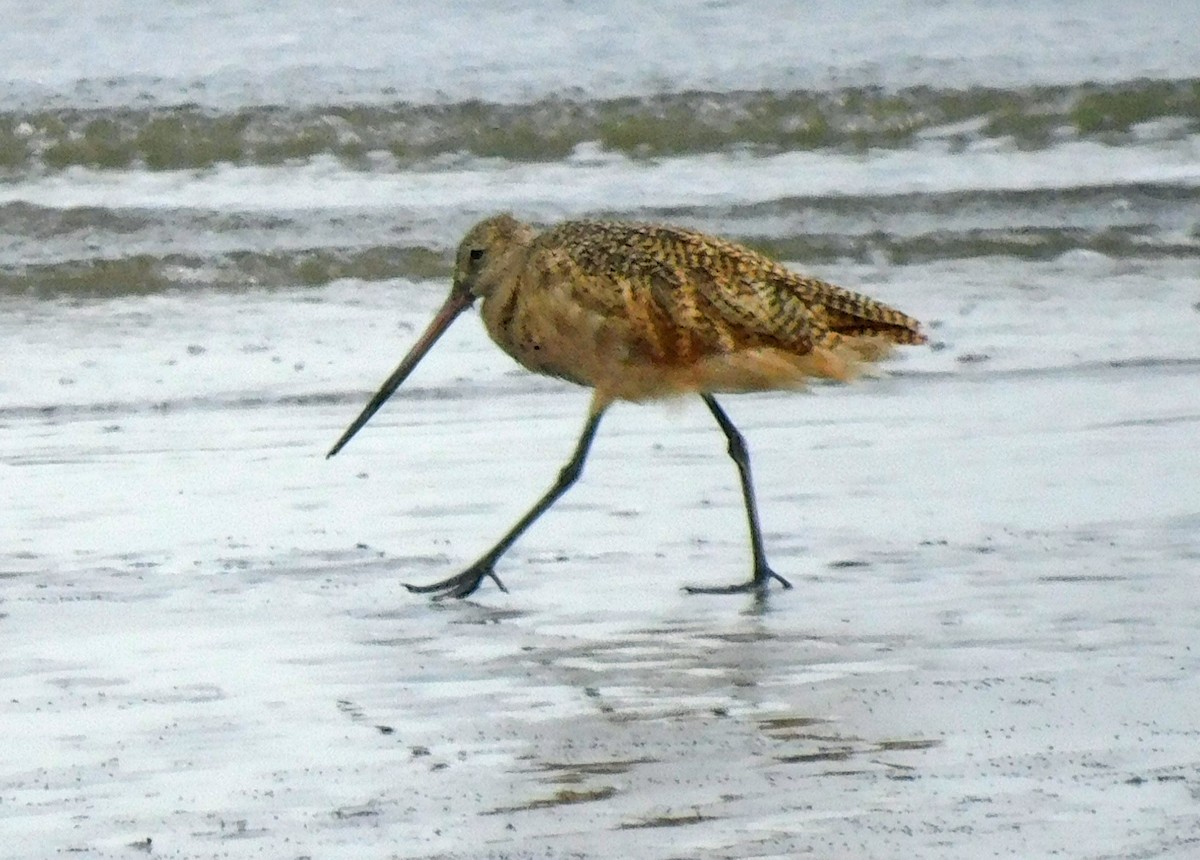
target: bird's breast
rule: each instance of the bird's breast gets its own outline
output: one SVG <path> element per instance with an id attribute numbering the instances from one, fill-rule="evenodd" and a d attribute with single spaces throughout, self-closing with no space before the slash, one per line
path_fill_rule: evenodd
<path id="1" fill-rule="evenodd" d="M 529 370 L 570 380 L 579 384 L 595 386 L 604 375 L 603 368 L 621 360 L 621 343 L 613 335 L 613 321 L 588 309 L 557 290 L 515 288 L 499 292 L 486 300 L 482 308 L 482 316 L 489 335 L 507 353 Z"/>
<path id="2" fill-rule="evenodd" d="M 761 340 L 723 336 L 717 320 L 707 327 L 685 322 L 699 313 L 682 314 L 682 323 L 637 291 L 586 292 L 583 285 L 568 279 L 514 279 L 485 299 L 481 311 L 488 333 L 497 344 L 528 370 L 596 388 L 606 399 L 640 401 L 667 398 L 694 392 L 751 391 L 803 386 L 813 376 L 845 378 L 847 366 L 841 358 L 821 350 L 801 354 Z"/>
<path id="3" fill-rule="evenodd" d="M 699 389 L 696 362 L 681 362 L 679 354 L 669 355 L 662 350 L 661 337 L 639 324 L 638 316 L 618 307 L 609 309 L 579 298 L 566 290 L 544 289 L 500 291 L 483 302 L 482 315 L 489 335 L 506 352 L 529 370 L 594 388 L 610 399 L 638 401 L 668 397 Z"/>

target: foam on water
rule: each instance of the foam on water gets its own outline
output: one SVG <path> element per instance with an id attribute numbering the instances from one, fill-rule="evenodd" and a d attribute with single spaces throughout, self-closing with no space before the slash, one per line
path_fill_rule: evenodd
<path id="1" fill-rule="evenodd" d="M 56 208 L 200 209 L 243 212 L 360 209 L 427 212 L 442 210 L 471 216 L 507 208 L 553 216 L 570 216 L 603 209 L 630 211 L 652 207 L 745 205 L 795 196 L 824 197 L 1071 188 L 1142 183 L 1200 184 L 1200 135 L 1177 140 L 1113 147 L 1091 142 L 1072 142 L 1035 153 L 1000 147 L 957 152 L 937 142 L 910 149 L 851 154 L 832 152 L 791 152 L 765 157 L 714 154 L 644 162 L 613 156 L 540 164 L 480 161 L 442 168 L 396 171 L 348 170 L 335 159 L 317 159 L 302 165 L 276 168 L 221 166 L 212 170 L 163 172 L 75 170 L 0 186 L 0 203 L 19 201 Z"/>
<path id="2" fill-rule="evenodd" d="M 1092 141 L 1072 141 L 1032 152 L 1008 145 L 961 149 L 935 139 L 910 148 L 851 153 L 828 150 L 786 152 L 768 156 L 720 153 L 657 159 L 636 159 L 592 152 L 562 161 L 531 163 L 470 159 L 421 168 L 357 170 L 330 156 L 279 167 L 223 165 L 200 171 L 95 170 L 79 168 L 0 183 L 0 221 L 8 225 L 0 245 L 0 292 L 49 295 L 145 293 L 176 286 L 317 285 L 341 278 L 445 277 L 453 248 L 475 220 L 504 209 L 538 222 L 593 216 L 675 221 L 746 239 L 785 259 L 813 262 L 879 256 L 921 260 L 1005 253 L 1044 259 L 1078 248 L 1118 256 L 1194 256 L 1200 253 L 1200 135 L 1114 146 Z"/>
<path id="3" fill-rule="evenodd" d="M 470 3 L 363 4 L 336 9 L 308 0 L 254 9 L 230 2 L 148 9 L 126 0 L 97 4 L 7 4 L 0 44 L 9 75 L 0 92 L 0 293 L 43 296 L 152 294 L 173 288 L 320 285 L 341 279 L 444 278 L 456 240 L 478 218 L 505 209 L 541 223 L 580 215 L 676 221 L 739 238 L 778 256 L 813 262 L 884 259 L 901 262 L 993 255 L 1046 259 L 1074 250 L 1124 257 L 1195 257 L 1198 246 L 1200 47 L 1180 3 L 1157 2 L 1129 16 L 1115 4 L 1028 3 L 1011 15 L 974 3 L 868 3 L 832 15 L 795 4 L 689 3 L 647 13 L 623 0 L 585 7 L 515 2 L 482 10 Z"/>

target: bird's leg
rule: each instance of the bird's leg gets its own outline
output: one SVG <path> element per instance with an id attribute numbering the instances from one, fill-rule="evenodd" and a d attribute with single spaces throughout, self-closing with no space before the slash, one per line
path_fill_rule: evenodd
<path id="1" fill-rule="evenodd" d="M 771 579 L 775 579 L 787 589 L 792 587 L 788 581 L 771 570 L 766 561 L 751 475 L 748 451 L 743 437 L 712 396 L 704 394 L 703 399 L 728 440 L 728 453 L 738 468 L 743 496 L 748 517 L 754 568 L 752 580 L 731 586 L 708 587 L 688 586 L 684 588 L 688 593 L 728 594 L 754 591 L 761 595 L 765 593 Z"/>
<path id="2" fill-rule="evenodd" d="M 494 564 L 526 530 L 539 517 L 579 478 L 589 450 L 605 408 L 598 400 L 593 402 L 593 407 L 571 458 L 561 470 L 555 483 L 538 501 L 492 548 L 466 569 L 457 575 L 435 583 L 419 586 L 404 584 L 409 591 L 417 593 L 432 593 L 438 598 L 450 596 L 462 598 L 474 592 L 485 577 L 493 580 L 502 591 L 507 591 L 494 572 Z"/>

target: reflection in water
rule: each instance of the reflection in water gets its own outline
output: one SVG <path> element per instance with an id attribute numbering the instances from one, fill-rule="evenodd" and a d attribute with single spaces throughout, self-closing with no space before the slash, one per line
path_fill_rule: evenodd
<path id="1" fill-rule="evenodd" d="M 542 590 L 521 595 L 529 610 L 489 606 L 482 602 L 407 603 L 392 613 L 361 619 L 372 628 L 385 623 L 394 633 L 364 640 L 405 654 L 403 662 L 386 658 L 399 683 L 395 699 L 376 703 L 391 716 L 364 716 L 364 720 L 440 726 L 443 758 L 450 743 L 466 761 L 488 762 L 489 772 L 503 783 L 502 800 L 480 811 L 490 816 L 549 815 L 568 807 L 610 817 L 618 831 L 690 826 L 741 814 L 757 806 L 783 804 L 775 786 L 799 777 L 828 775 L 830 765 L 840 765 L 839 773 L 886 773 L 890 779 L 910 777 L 922 751 L 939 742 L 921 738 L 869 737 L 867 727 L 843 725 L 829 709 L 830 689 L 852 695 L 852 685 L 861 679 L 906 669 L 880 657 L 879 642 L 833 640 L 794 629 L 798 613 L 750 599 L 740 610 L 727 601 L 685 600 L 680 611 L 641 627 L 634 612 L 605 609 L 589 613 L 547 609 Z M 550 576 L 528 579 L 555 588 Z M 397 625 L 413 633 L 396 637 Z"/>

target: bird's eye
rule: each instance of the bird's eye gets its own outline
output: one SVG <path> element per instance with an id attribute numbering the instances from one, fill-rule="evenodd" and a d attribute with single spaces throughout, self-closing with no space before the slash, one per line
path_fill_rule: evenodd
<path id="1" fill-rule="evenodd" d="M 469 252 L 469 260 L 474 263 L 479 261 L 483 258 L 485 251 L 481 248 L 472 248 Z"/>

